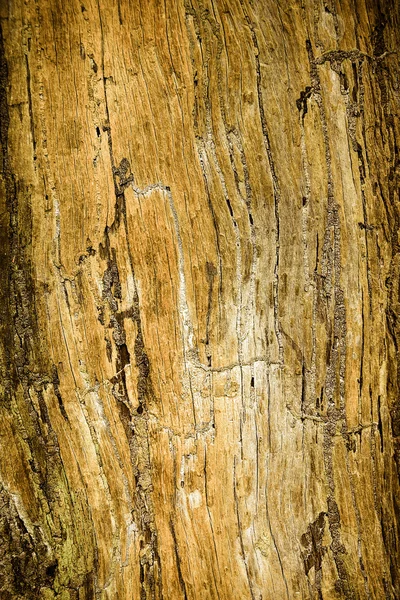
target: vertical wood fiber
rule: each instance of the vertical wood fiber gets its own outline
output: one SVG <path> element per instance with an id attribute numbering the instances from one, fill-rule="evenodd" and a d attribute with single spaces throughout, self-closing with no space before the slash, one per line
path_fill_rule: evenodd
<path id="1" fill-rule="evenodd" d="M 341 600 L 400 599 L 399 492 L 400 456 L 400 359 L 399 51 L 400 11 L 396 0 L 65 0 L 4 0 L 0 5 L 1 278 L 0 481 L 0 600 Z"/>

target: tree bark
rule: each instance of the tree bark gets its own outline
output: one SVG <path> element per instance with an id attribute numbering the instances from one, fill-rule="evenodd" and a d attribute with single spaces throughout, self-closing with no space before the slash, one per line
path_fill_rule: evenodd
<path id="1" fill-rule="evenodd" d="M 399 64 L 400 12 L 397 0 L 96 0 L 14 0 L 0 4 L 1 30 L 0 84 L 1 208 L 0 599 L 57 600 L 283 600 L 400 599 L 399 479 L 400 469 L 400 327 Z"/>

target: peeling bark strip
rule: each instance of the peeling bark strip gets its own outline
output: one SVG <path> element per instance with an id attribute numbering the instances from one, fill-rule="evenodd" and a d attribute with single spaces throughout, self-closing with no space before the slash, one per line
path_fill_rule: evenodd
<path id="1" fill-rule="evenodd" d="M 399 85 L 400 9 L 395 0 L 258 2 L 242 0 L 91 1 L 18 0 L 0 5 L 0 250 L 1 254 L 0 287 L 0 598 L 7 600 L 282 600 L 397 600 L 400 596 L 400 402 Z"/>

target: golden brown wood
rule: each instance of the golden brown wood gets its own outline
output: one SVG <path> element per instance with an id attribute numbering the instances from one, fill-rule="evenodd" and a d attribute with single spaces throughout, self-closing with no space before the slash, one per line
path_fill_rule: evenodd
<path id="1" fill-rule="evenodd" d="M 396 599 L 400 597 L 399 478 L 400 463 L 399 180 L 399 8 L 397 0 L 35 0 L 2 1 L 0 11 L 2 36 L 0 66 L 1 218 L 0 589 L 0 599 L 83 600 L 321 600 Z"/>

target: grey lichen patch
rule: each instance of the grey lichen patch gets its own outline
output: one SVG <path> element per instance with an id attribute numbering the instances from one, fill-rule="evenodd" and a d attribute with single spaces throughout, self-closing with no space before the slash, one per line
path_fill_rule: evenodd
<path id="1" fill-rule="evenodd" d="M 0 484 L 0 597 L 5 600 L 33 600 L 39 597 L 41 586 L 53 587 L 55 577 L 57 572 L 58 562 L 49 550 L 48 544 L 44 540 L 40 527 L 28 527 L 20 516 L 13 499 Z"/>

